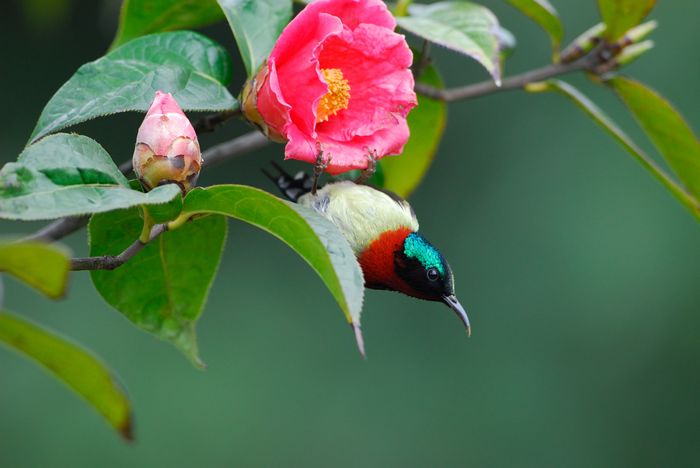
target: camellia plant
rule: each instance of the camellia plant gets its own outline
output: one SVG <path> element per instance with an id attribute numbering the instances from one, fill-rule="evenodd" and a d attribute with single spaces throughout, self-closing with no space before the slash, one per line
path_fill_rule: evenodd
<path id="1" fill-rule="evenodd" d="M 338 178 L 362 177 L 380 189 L 408 198 L 427 172 L 440 141 L 446 118 L 446 103 L 514 89 L 535 93 L 556 92 L 568 98 L 622 145 L 696 217 L 700 217 L 700 142 L 678 112 L 658 93 L 623 74 L 624 66 L 651 50 L 655 20 L 646 20 L 656 0 L 597 0 L 601 20 L 562 49 L 564 28 L 549 0 L 504 0 L 541 26 L 552 44 L 552 63 L 515 76 L 502 76 L 503 64 L 516 41 L 487 8 L 468 1 L 440 1 L 424 5 L 407 0 L 386 4 L 379 0 L 320 0 L 294 6 L 292 0 L 124 0 L 117 35 L 105 55 L 80 67 L 46 104 L 20 156 L 0 169 L 0 218 L 17 221 L 51 220 L 43 229 L 23 239 L 4 236 L 0 244 L 0 270 L 54 299 L 64 299 L 68 277 L 74 271 L 89 270 L 93 284 L 105 301 L 138 327 L 176 346 L 197 366 L 203 366 L 196 347 L 195 328 L 217 269 L 227 232 L 227 217 L 244 221 L 281 239 L 310 264 L 334 297 L 362 345 L 359 323 L 364 291 L 363 271 L 341 229 L 317 212 L 257 188 L 243 185 L 196 186 L 198 175 L 224 161 L 275 142 L 285 144 L 285 158 L 309 162 L 316 178 L 323 172 Z M 132 438 L 130 402 L 103 363 L 84 350 L 2 307 L 0 302 L 0 343 L 34 359 L 82 396 L 126 438 Z M 559 77 L 580 72 L 617 95 L 631 112 L 675 174 L 668 174 L 592 101 Z M 67 131 L 78 123 L 122 112 L 146 112 L 142 125 L 134 131 L 134 158 L 118 165 L 96 140 Z M 446 90 L 430 53 L 436 45 L 479 63 L 491 77 L 486 81 Z M 221 122 L 242 117 L 260 130 L 202 150 L 196 133 L 215 131 Z M 246 70 L 233 71 L 231 52 L 204 36 L 189 29 L 226 19 Z M 87 225 L 90 257 L 75 258 L 57 241 Z M 231 90 L 228 86 L 234 73 L 247 76 L 243 89 Z M 168 275 L 173 269 L 197 271 L 197 282 L 185 275 Z M 211 113 L 192 123 L 183 111 Z M 417 45 L 412 52 L 407 37 Z"/>

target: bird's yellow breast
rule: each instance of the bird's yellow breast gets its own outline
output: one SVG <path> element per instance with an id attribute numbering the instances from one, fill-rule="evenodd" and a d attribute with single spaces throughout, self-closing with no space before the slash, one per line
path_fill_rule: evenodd
<path id="1" fill-rule="evenodd" d="M 307 194 L 299 198 L 298 203 L 314 210 L 330 220 L 341 232 L 348 241 L 355 254 L 362 252 L 371 242 L 379 237 L 382 233 L 404 227 L 414 231 L 418 231 L 418 223 L 408 203 L 402 200 L 398 201 L 383 192 L 364 185 L 359 185 L 349 181 L 344 181 L 328 184 L 318 191 L 315 195 Z"/>

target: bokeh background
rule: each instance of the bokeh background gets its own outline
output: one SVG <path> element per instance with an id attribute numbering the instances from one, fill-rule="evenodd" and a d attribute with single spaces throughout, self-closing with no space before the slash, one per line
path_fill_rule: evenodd
<path id="1" fill-rule="evenodd" d="M 690 214 L 628 154 L 563 97 L 510 92 L 451 105 L 446 135 L 431 171 L 411 199 L 425 235 L 441 248 L 455 270 L 458 293 L 475 326 L 471 340 L 448 308 L 387 292 L 368 291 L 363 321 L 369 360 L 360 360 L 351 333 L 330 295 L 306 264 L 281 242 L 240 222 L 232 223 L 222 265 L 198 328 L 202 356 L 210 368 L 198 372 L 174 348 L 141 332 L 101 300 L 84 272 L 72 275 L 69 298 L 54 303 L 5 278 L 5 306 L 75 339 L 102 357 L 123 380 L 134 402 L 137 441 L 125 444 L 87 405 L 32 363 L 0 348 L 0 465 L 4 467 L 242 466 L 339 467 L 394 466 L 487 467 L 696 466 L 700 433 L 700 228 Z M 113 1 L 8 1 L 0 21 L 2 111 L 0 115 L 1 163 L 16 159 L 45 103 L 79 65 L 103 55 L 115 31 L 118 6 Z M 696 129 L 700 129 L 700 56 L 697 45 L 700 4 L 692 0 L 661 1 L 651 17 L 658 19 L 657 47 L 628 71 L 671 99 Z M 502 1 L 485 0 L 519 42 L 505 69 L 510 74 L 547 63 L 550 49 L 544 32 Z M 140 116 L 132 114 L 91 122 L 76 129 L 100 141 L 119 162 L 130 157 Z M 202 175 L 201 183 L 239 182 L 273 189 L 259 170 L 281 155 L 281 146 L 270 147 Z M 595 1 L 553 0 L 563 19 L 569 40 L 597 21 Z M 488 79 L 485 72 L 462 57 L 436 49 L 435 60 L 450 85 Z M 595 99 L 649 150 L 653 151 L 613 94 L 577 76 L 569 79 Z M 243 124 L 229 123 L 215 134 L 202 137 L 204 147 L 247 131 Z M 225 24 L 204 30 L 233 51 L 235 47 Z M 1 235 L 31 232 L 41 224 L 0 223 Z M 77 255 L 86 253 L 84 232 L 66 239 Z"/>

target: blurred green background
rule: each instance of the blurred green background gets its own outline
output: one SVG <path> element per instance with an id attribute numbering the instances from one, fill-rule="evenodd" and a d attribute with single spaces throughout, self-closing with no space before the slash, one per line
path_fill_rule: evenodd
<path id="1" fill-rule="evenodd" d="M 198 328 L 202 356 L 210 368 L 197 372 L 174 348 L 143 333 L 102 302 L 84 272 L 72 275 L 69 298 L 54 303 L 5 278 L 5 305 L 91 348 L 115 370 L 127 387 L 134 404 L 137 442 L 126 445 L 87 405 L 33 364 L 0 348 L 0 467 L 378 466 L 485 466 L 492 467 L 695 466 L 700 432 L 700 228 L 690 214 L 628 154 L 563 97 L 510 92 L 452 105 L 446 134 L 434 166 L 411 200 L 425 235 L 440 247 L 455 271 L 459 298 L 470 312 L 475 334 L 468 340 L 460 323 L 446 307 L 386 292 L 368 291 L 363 322 L 369 360 L 361 360 L 342 314 L 313 272 L 280 241 L 240 223 L 232 223 L 222 265 Z M 0 19 L 3 100 L 0 163 L 16 159 L 45 103 L 78 66 L 103 54 L 114 33 L 118 5 L 107 1 L 10 1 Z M 700 54 L 696 46 L 700 4 L 693 0 L 663 1 L 651 15 L 660 21 L 656 48 L 628 71 L 672 100 L 696 129 L 700 129 Z M 519 42 L 505 69 L 510 74 L 548 62 L 548 39 L 539 28 L 502 1 L 485 0 Z M 88 123 L 76 129 L 100 141 L 119 162 L 130 157 L 140 116 L 133 113 Z M 282 155 L 278 145 L 202 175 L 201 183 L 245 182 L 273 190 L 259 170 Z M 569 40 L 598 20 L 595 1 L 553 0 L 563 19 Z M 435 59 L 450 85 L 488 79 L 485 72 L 462 57 L 436 50 Z M 576 76 L 570 79 L 596 100 L 651 152 L 631 118 L 611 93 Z M 233 123 L 201 139 L 203 148 L 246 131 L 245 125 Z M 0 223 L 2 235 L 32 231 L 42 224 Z M 205 31 L 234 51 L 228 29 L 222 24 Z M 77 255 L 86 253 L 84 232 L 66 240 Z"/>

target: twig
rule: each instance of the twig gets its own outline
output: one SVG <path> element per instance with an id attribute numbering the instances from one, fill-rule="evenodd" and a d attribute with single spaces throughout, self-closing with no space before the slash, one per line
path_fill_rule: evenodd
<path id="1" fill-rule="evenodd" d="M 138 239 L 117 256 L 101 256 L 78 258 L 71 259 L 71 269 L 75 271 L 88 270 L 112 270 L 124 264 L 144 248 L 148 244 Z M 167 225 L 161 224 L 153 227 L 150 233 L 149 242 L 156 238 L 167 230 Z"/>
<path id="2" fill-rule="evenodd" d="M 63 238 L 85 226 L 86 226 L 89 220 L 89 216 L 77 216 L 59 219 L 51 223 L 34 233 L 24 238 L 24 240 L 46 242 L 48 243 L 56 241 Z"/>
<path id="3" fill-rule="evenodd" d="M 413 74 L 416 81 L 421 77 L 427 67 L 431 64 L 430 51 L 430 41 L 424 40 L 422 44 L 422 47 L 419 60 L 413 64 Z"/>
<path id="4" fill-rule="evenodd" d="M 203 154 L 203 159 L 207 168 L 214 166 L 243 155 L 249 152 L 260 148 L 269 143 L 269 140 L 257 131 L 253 131 L 234 139 L 214 146 L 207 150 Z M 26 237 L 25 240 L 29 240 L 45 242 L 53 242 L 61 239 L 86 226 L 89 220 L 89 216 L 77 216 L 64 218 L 54 221 L 38 231 Z M 131 172 L 132 168 L 131 160 L 127 160 L 118 167 L 125 175 Z"/>
<path id="5" fill-rule="evenodd" d="M 587 55 L 571 63 L 556 63 L 507 78 L 498 87 L 492 80 L 450 89 L 440 89 L 421 83 L 415 83 L 415 90 L 426 97 L 447 102 L 451 102 L 478 97 L 502 91 L 522 88 L 528 84 L 548 79 L 557 76 L 583 70 L 590 70 L 606 61 L 605 49 L 597 48 Z"/>
<path id="6" fill-rule="evenodd" d="M 203 168 L 207 169 L 225 162 L 236 157 L 243 155 L 263 147 L 270 143 L 270 140 L 258 131 L 253 131 L 234 139 L 217 145 L 212 147 L 203 153 Z"/>
<path id="7" fill-rule="evenodd" d="M 193 124 L 194 129 L 198 133 L 212 132 L 220 125 L 224 122 L 230 119 L 241 115 L 241 109 L 236 109 L 234 110 L 224 111 L 206 116 L 200 119 Z"/>

